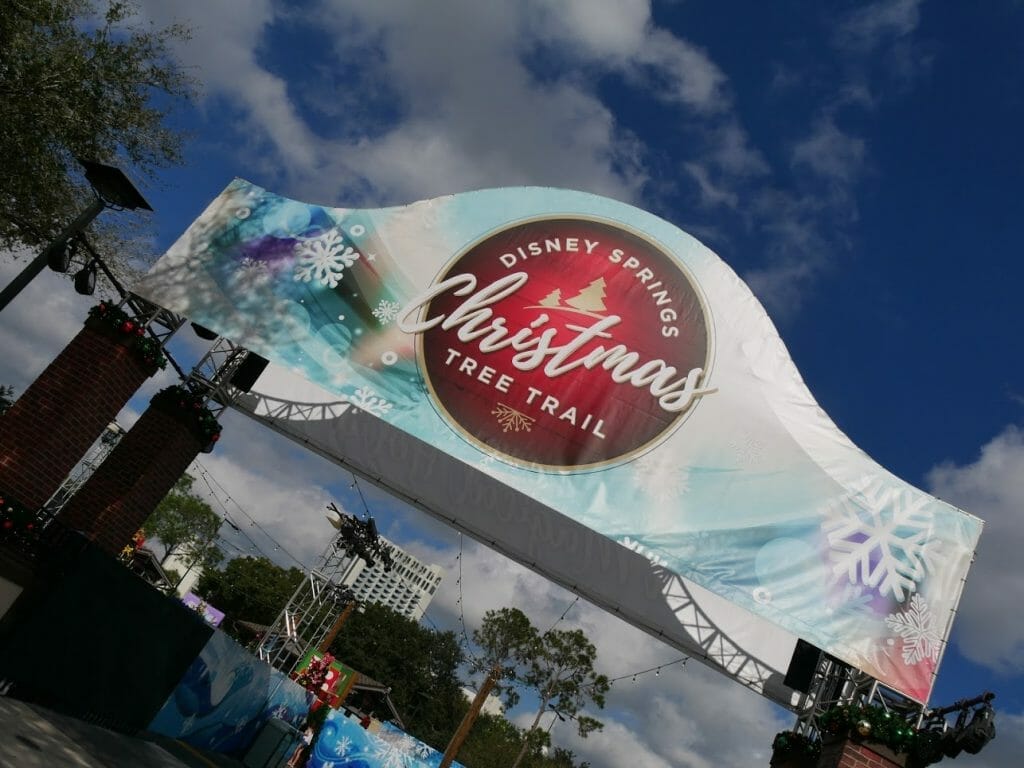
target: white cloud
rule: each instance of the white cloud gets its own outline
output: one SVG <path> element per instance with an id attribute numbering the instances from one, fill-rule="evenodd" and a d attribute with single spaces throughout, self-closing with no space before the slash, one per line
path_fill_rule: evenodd
<path id="1" fill-rule="evenodd" d="M 879 0 L 881 1 L 857 7 L 836 30 L 834 41 L 840 48 L 866 55 L 885 43 L 911 34 L 919 25 L 921 0 Z"/>
<path id="2" fill-rule="evenodd" d="M 947 463 L 934 468 L 928 475 L 928 486 L 932 493 L 982 518 L 985 524 L 976 559 L 969 576 L 954 627 L 954 636 L 963 654 L 975 662 L 1001 672 L 1018 673 L 1024 670 L 1024 629 L 1017 607 L 1024 603 L 1024 571 L 1020 566 L 1020 554 L 1024 549 L 1024 431 L 1012 425 L 985 445 L 977 461 L 963 466 Z"/>
<path id="3" fill-rule="evenodd" d="M 691 162 L 683 164 L 685 169 L 695 181 L 699 188 L 703 204 L 710 207 L 718 205 L 725 205 L 734 209 L 738 203 L 738 195 L 720 186 L 714 184 L 706 167 L 698 163 Z"/>
<path id="4" fill-rule="evenodd" d="M 837 127 L 831 117 L 825 117 L 818 120 L 809 135 L 794 146 L 792 156 L 794 165 L 808 169 L 815 173 L 832 181 L 847 185 L 851 184 L 859 175 L 865 160 L 866 145 L 864 140 L 846 133 Z"/>
<path id="5" fill-rule="evenodd" d="M 60 349 L 80 331 L 90 308 L 98 299 L 77 295 L 65 277 L 45 269 L 3 310 L 3 321 L 0 325 L 0 347 L 3 351 L 3 372 L 0 384 L 13 386 L 18 396 L 52 360 L 54 351 Z M 23 253 L 18 261 L 9 261 L 6 254 L 0 264 L 0 284 L 7 285 L 28 263 L 35 253 Z"/>

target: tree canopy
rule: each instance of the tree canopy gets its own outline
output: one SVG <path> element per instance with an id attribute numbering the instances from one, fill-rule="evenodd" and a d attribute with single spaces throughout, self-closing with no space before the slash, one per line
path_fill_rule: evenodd
<path id="1" fill-rule="evenodd" d="M 539 702 L 532 725 L 528 730 L 519 754 L 511 768 L 517 768 L 527 751 L 532 736 L 538 732 L 541 716 L 551 708 L 560 718 L 573 720 L 580 736 L 585 737 L 590 733 L 603 727 L 603 722 L 580 713 L 589 701 L 603 708 L 609 686 L 608 677 L 595 673 L 596 649 L 581 630 L 561 630 L 553 629 L 541 635 L 539 649 L 529 660 L 523 682 L 538 692 Z"/>
<path id="2" fill-rule="evenodd" d="M 10 0 L 0 15 L 0 154 L 5 166 L 0 178 L 0 247 L 42 246 L 83 208 L 91 193 L 75 157 L 109 164 L 149 177 L 157 168 L 181 162 L 182 136 L 166 123 L 167 112 L 177 100 L 190 98 L 195 85 L 170 54 L 171 42 L 188 37 L 187 29 L 179 24 L 160 29 L 140 21 L 133 3 L 122 0 Z M 108 218 L 103 221 L 108 238 L 113 235 Z"/>
<path id="3" fill-rule="evenodd" d="M 519 702 L 519 696 L 516 685 L 530 662 L 542 649 L 539 634 L 528 618 L 518 608 L 503 608 L 498 610 L 488 610 L 485 614 L 481 627 L 473 632 L 473 640 L 483 653 L 482 665 L 486 666 L 485 672 L 495 677 L 495 690 L 504 696 L 506 706 L 512 708 Z"/>
<path id="4" fill-rule="evenodd" d="M 14 387 L 7 385 L 0 385 L 0 415 L 6 412 L 14 403 L 16 399 Z"/>
<path id="5" fill-rule="evenodd" d="M 252 635 L 240 635 L 234 623 L 242 620 L 265 625 L 271 625 L 306 575 L 297 568 L 284 569 L 264 557 L 239 557 L 231 560 L 220 570 L 205 571 L 197 584 L 196 591 L 212 605 L 225 613 L 230 619 L 225 629 L 243 641 L 252 639 Z"/>
<path id="6" fill-rule="evenodd" d="M 188 569 L 197 566 L 207 569 L 217 565 L 223 557 L 217 546 L 217 539 L 223 521 L 204 500 L 193 492 L 194 478 L 186 473 L 178 481 L 173 488 L 164 498 L 143 525 L 143 531 L 147 538 L 157 537 L 165 548 L 163 561 L 172 555 L 177 555 Z"/>

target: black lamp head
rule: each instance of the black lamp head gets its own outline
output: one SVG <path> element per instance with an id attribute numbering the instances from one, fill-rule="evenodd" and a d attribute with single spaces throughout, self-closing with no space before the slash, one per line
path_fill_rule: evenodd
<path id="1" fill-rule="evenodd" d="M 95 291 L 97 275 L 97 265 L 94 259 L 75 275 L 74 281 L 74 285 L 76 292 L 82 295 L 92 295 Z"/>
<path id="2" fill-rule="evenodd" d="M 110 206 L 131 210 L 142 209 L 152 211 L 151 207 L 127 177 L 120 169 L 89 160 L 78 159 L 79 164 L 85 169 L 85 177 L 102 200 Z"/>

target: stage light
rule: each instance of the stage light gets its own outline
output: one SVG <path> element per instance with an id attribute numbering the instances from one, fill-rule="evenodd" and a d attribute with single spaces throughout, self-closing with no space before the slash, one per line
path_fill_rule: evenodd
<path id="1" fill-rule="evenodd" d="M 976 754 L 995 737 L 994 711 L 990 704 L 986 703 L 977 709 L 976 709 L 969 724 L 958 733 L 956 739 L 957 745 L 969 754 Z"/>
<path id="2" fill-rule="evenodd" d="M 91 295 L 95 292 L 97 273 L 97 265 L 95 260 L 93 260 L 77 273 L 74 279 L 74 285 L 76 292 L 82 295 Z"/>
<path id="3" fill-rule="evenodd" d="M 58 242 L 49 250 L 47 258 L 47 265 L 53 271 L 60 273 L 64 273 L 68 271 L 69 267 L 77 252 L 78 243 L 77 238 L 72 238 L 63 242 Z"/>

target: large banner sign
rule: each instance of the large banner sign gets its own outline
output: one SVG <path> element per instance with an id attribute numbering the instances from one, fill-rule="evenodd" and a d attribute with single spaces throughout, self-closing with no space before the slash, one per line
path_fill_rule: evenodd
<path id="1" fill-rule="evenodd" d="M 636 208 L 587 194 L 544 188 L 491 189 L 374 211 L 328 208 L 291 201 L 237 179 L 203 213 L 136 289 L 139 294 L 235 341 L 328 392 L 352 411 L 317 424 L 277 427 L 399 492 L 402 496 L 682 648 L 701 646 L 624 589 L 637 562 L 656 575 L 664 603 L 676 582 L 736 605 L 749 627 L 778 626 L 784 635 L 801 637 L 918 701 L 927 701 L 982 522 L 900 481 L 857 449 L 813 401 L 764 310 L 741 280 L 713 253 L 673 225 Z M 626 568 L 608 546 L 635 557 Z M 281 399 L 300 401 L 298 384 Z"/>

